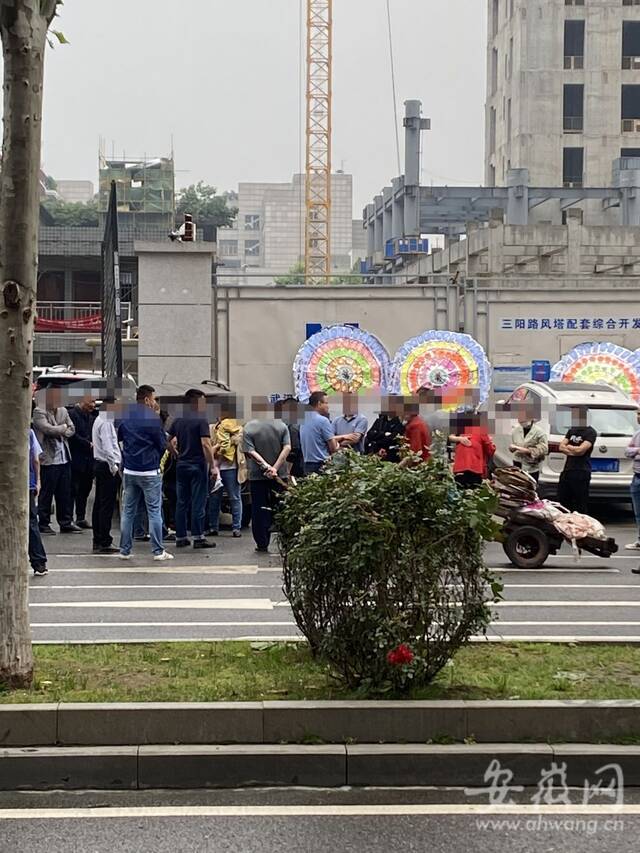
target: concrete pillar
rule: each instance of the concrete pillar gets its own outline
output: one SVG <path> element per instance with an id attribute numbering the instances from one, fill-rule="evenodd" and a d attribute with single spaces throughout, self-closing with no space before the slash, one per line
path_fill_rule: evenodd
<path id="1" fill-rule="evenodd" d="M 504 274 L 504 224 L 503 220 L 504 214 L 501 209 L 493 209 L 490 213 L 489 227 L 488 254 L 488 274 Z"/>
<path id="2" fill-rule="evenodd" d="M 507 225 L 528 225 L 529 203 L 528 190 L 529 174 L 527 169 L 510 169 L 507 174 L 508 199 L 507 204 L 506 221 Z"/>
<path id="3" fill-rule="evenodd" d="M 420 196 L 420 166 L 421 132 L 430 128 L 430 120 L 421 118 L 422 104 L 420 100 L 407 100 L 405 104 L 405 116 L 404 120 L 405 136 L 405 198 L 404 221 L 404 236 L 420 236 L 419 216 Z"/>
<path id="4" fill-rule="evenodd" d="M 372 218 L 375 212 L 375 208 L 373 204 L 369 204 L 366 208 L 367 226 L 367 258 L 372 260 L 375 250 L 375 226 Z"/>
<path id="5" fill-rule="evenodd" d="M 392 205 L 392 223 L 391 227 L 392 233 L 392 237 L 396 239 L 402 237 L 404 232 L 404 211 L 403 196 L 397 194 L 403 184 L 401 178 L 397 178 L 392 181 L 394 199 Z"/>
<path id="6" fill-rule="evenodd" d="M 382 196 L 379 195 L 374 197 L 375 216 L 374 223 L 374 253 L 382 252 L 384 244 L 383 241 L 382 213 Z"/>
<path id="7" fill-rule="evenodd" d="M 567 274 L 578 275 L 581 270 L 582 240 L 583 216 L 583 210 L 578 208 L 570 208 L 566 210 L 567 234 Z"/>
<path id="8" fill-rule="evenodd" d="M 392 189 L 388 187 L 383 189 L 383 201 L 384 205 L 383 210 L 383 240 L 385 251 L 388 241 L 392 240 L 394 236 L 392 222 Z"/>
<path id="9" fill-rule="evenodd" d="M 211 276 L 213 244 L 204 242 L 176 243 L 141 242 L 135 241 L 134 249 L 138 257 L 139 345 L 139 379 L 141 383 L 159 384 L 175 382 L 197 384 L 211 377 L 212 339 L 212 297 Z"/>
<path id="10" fill-rule="evenodd" d="M 73 284 L 73 272 L 70 268 L 65 268 L 64 273 L 64 295 L 63 300 L 65 304 L 64 311 L 64 319 L 69 320 L 74 319 L 74 311 L 70 304 L 74 301 Z"/>

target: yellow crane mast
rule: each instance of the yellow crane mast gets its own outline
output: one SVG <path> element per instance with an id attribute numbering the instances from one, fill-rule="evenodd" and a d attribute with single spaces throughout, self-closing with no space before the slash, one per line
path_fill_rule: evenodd
<path id="1" fill-rule="evenodd" d="M 307 75 L 306 98 L 306 175 L 305 270 L 307 284 L 319 284 L 328 282 L 331 270 L 331 148 L 332 126 L 332 16 L 333 0 L 307 0 Z"/>

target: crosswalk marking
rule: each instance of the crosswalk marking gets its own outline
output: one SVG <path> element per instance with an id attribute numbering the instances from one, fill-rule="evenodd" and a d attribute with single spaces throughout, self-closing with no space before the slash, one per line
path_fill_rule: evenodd
<path id="1" fill-rule="evenodd" d="M 213 609 L 236 610 L 272 610 L 274 605 L 270 599 L 248 599 L 194 599 L 178 600 L 174 599 L 164 600 L 105 601 L 91 602 L 37 602 L 29 604 L 31 608 L 84 608 L 88 610 L 93 608 L 114 609 Z"/>

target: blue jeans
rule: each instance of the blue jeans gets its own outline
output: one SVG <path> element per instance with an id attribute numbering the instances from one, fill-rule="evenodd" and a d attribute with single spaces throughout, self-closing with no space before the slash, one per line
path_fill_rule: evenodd
<path id="1" fill-rule="evenodd" d="M 187 539 L 189 505 L 191 508 L 191 532 L 195 540 L 204 538 L 204 532 L 205 512 L 209 479 L 207 463 L 200 464 L 178 461 L 176 471 L 177 500 L 176 515 L 176 540 L 183 540 Z"/>
<path id="2" fill-rule="evenodd" d="M 634 474 L 630 489 L 634 513 L 638 530 L 638 539 L 640 542 L 640 475 Z"/>
<path id="3" fill-rule="evenodd" d="M 219 527 L 219 519 L 223 494 L 226 491 L 230 501 L 232 517 L 232 529 L 239 532 L 242 522 L 242 508 L 241 487 L 237 477 L 237 468 L 230 469 L 221 469 L 220 474 L 224 488 L 220 488 L 209 496 L 209 526 L 211 530 L 217 531 Z"/>
<path id="4" fill-rule="evenodd" d="M 132 549 L 134 521 L 138 507 L 139 496 L 142 494 L 147 514 L 153 555 L 161 554 L 164 550 L 162 540 L 162 516 L 161 512 L 162 496 L 162 477 L 158 475 L 137 476 L 125 473 L 123 477 L 123 506 L 121 524 L 120 551 L 124 554 L 130 554 Z"/>

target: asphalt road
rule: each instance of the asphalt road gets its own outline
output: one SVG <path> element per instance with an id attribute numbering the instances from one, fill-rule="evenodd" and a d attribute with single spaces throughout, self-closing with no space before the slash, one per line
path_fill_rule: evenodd
<path id="1" fill-rule="evenodd" d="M 290 639 L 299 637 L 281 588 L 280 562 L 277 556 L 256 555 L 249 531 L 239 541 L 224 533 L 218 538 L 216 550 L 200 552 L 168 546 L 177 557 L 170 563 L 154 564 L 148 543 L 135 543 L 133 561 L 123 564 L 117 557 L 91 555 L 91 532 L 45 538 L 45 544 L 50 556 L 48 577 L 31 578 L 31 615 L 35 642 L 128 642 L 157 640 Z M 547 561 L 543 569 L 525 571 L 512 567 L 498 544 L 487 546 L 487 562 L 505 582 L 505 601 L 495 606 L 496 617 L 488 633 L 490 641 L 554 639 L 572 641 L 588 638 L 640 642 L 640 576 L 632 575 L 630 569 L 640 564 L 640 554 L 622 551 L 609 560 L 586 555 L 577 564 L 569 547 Z M 622 545 L 636 538 L 632 517 L 625 507 L 609 507 L 605 519 L 608 532 Z"/>
<path id="2" fill-rule="evenodd" d="M 523 804 L 492 812 L 487 806 L 469 804 L 461 790 L 426 790 L 313 791 L 294 790 L 231 792 L 133 792 L 119 795 L 85 792 L 71 794 L 3 795 L 0 799 L 0 853 L 59 853 L 77 849 L 86 853 L 148 853 L 267 853 L 271 851 L 320 853 L 337 848 L 348 853 L 385 853 L 392 851 L 430 851 L 448 853 L 468 850 L 497 853 L 547 851 L 625 853 L 637 850 L 640 810 L 632 794 L 620 808 L 599 803 L 586 808 L 575 805 L 538 807 L 526 802 L 527 791 L 521 797 Z M 579 792 L 572 792 L 571 801 L 579 802 Z"/>

